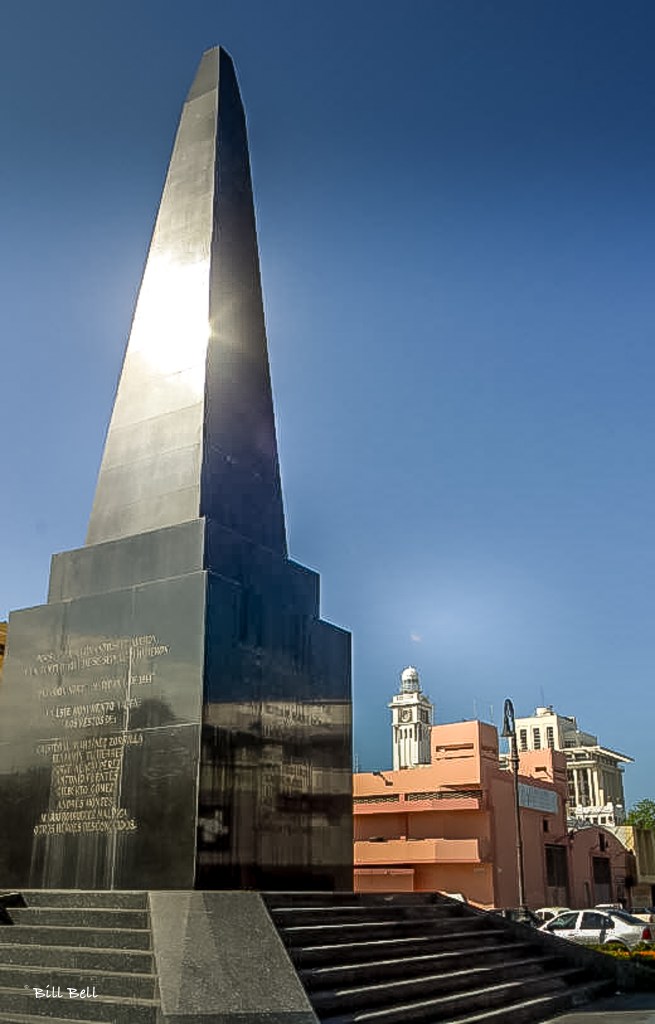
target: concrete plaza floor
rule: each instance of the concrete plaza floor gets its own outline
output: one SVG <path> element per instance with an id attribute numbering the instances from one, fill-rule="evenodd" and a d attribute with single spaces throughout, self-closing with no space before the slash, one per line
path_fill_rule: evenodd
<path id="1" fill-rule="evenodd" d="M 655 991 L 620 994 L 611 997 L 607 997 L 545 1022 L 545 1024 L 655 1024 Z"/>

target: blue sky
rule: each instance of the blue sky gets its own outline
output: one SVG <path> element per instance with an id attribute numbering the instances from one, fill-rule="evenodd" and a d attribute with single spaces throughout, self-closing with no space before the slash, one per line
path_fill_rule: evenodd
<path id="1" fill-rule="evenodd" d="M 499 722 L 504 697 L 512 696 L 519 715 L 547 702 L 637 761 L 625 771 L 628 802 L 654 795 L 652 699 L 655 664 L 655 567 L 653 217 L 655 210 L 655 8 L 650 2 L 589 0 L 413 0 L 409 3 L 275 0 L 224 2 L 4 0 L 0 10 L 0 339 L 2 474 L 0 510 L 0 614 L 45 600 L 50 554 L 82 545 L 122 354 L 179 111 L 203 49 L 220 42 L 235 58 L 248 117 L 279 444 L 291 554 L 322 573 L 323 616 L 353 630 L 357 754 L 362 768 L 387 768 L 391 759 L 387 705 L 404 665 L 415 664 L 443 722 L 479 716 Z"/>

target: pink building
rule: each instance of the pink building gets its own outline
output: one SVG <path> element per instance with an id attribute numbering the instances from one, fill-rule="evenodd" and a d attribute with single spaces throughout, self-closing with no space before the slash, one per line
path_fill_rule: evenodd
<path id="1" fill-rule="evenodd" d="M 636 867 L 634 853 L 629 849 L 609 830 L 602 827 L 590 826 L 571 832 L 568 839 L 569 847 L 570 877 L 570 907 L 592 906 L 598 903 L 622 902 L 628 907 L 636 904 L 631 891 L 636 881 Z"/>
<path id="2" fill-rule="evenodd" d="M 493 726 L 475 720 L 431 727 L 430 763 L 396 771 L 356 774 L 354 778 L 355 889 L 359 891 L 439 891 L 462 894 L 471 902 L 485 908 L 518 906 L 518 890 L 513 776 L 499 765 L 498 733 Z M 521 753 L 519 781 L 526 901 L 531 908 L 552 905 L 582 906 L 614 900 L 628 869 L 610 840 L 620 846 L 610 833 L 599 843 L 600 829 L 583 830 L 594 834 L 586 839 L 581 832 L 568 836 L 565 810 L 567 783 L 564 754 L 546 749 Z"/>

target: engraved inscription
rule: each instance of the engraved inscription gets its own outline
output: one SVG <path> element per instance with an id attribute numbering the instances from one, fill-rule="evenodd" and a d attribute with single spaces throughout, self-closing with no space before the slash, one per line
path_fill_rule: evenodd
<path id="1" fill-rule="evenodd" d="M 55 721 L 66 731 L 91 729 L 108 726 L 123 728 L 130 712 L 141 704 L 143 687 L 153 686 L 155 675 L 151 659 L 158 659 L 169 654 L 171 645 L 161 643 L 155 634 L 149 634 L 87 644 L 58 656 L 51 652 L 38 654 L 31 665 L 24 669 L 27 676 L 59 676 L 59 682 L 45 682 L 38 690 L 42 715 Z M 70 675 L 83 672 L 86 677 L 83 681 L 72 681 Z M 107 667 L 114 670 L 113 674 L 107 674 Z M 149 664 L 141 664 L 147 659 Z"/>
<path id="2" fill-rule="evenodd" d="M 24 674 L 28 676 L 46 676 L 69 675 L 91 668 L 102 668 L 131 663 L 144 659 L 164 656 L 170 652 L 170 645 L 160 642 L 156 635 L 149 634 L 141 636 L 125 637 L 102 641 L 96 644 L 85 644 L 78 648 L 69 650 L 62 653 L 46 652 L 37 654 L 32 665 L 25 667 Z M 84 686 L 89 684 L 78 684 Z"/>
<path id="3" fill-rule="evenodd" d="M 143 745 L 143 732 L 135 732 L 119 735 L 73 740 L 55 740 L 37 744 L 37 754 L 52 758 L 52 785 L 50 810 L 42 813 L 38 824 L 34 826 L 34 835 L 47 835 L 104 832 L 134 832 L 138 824 L 120 804 L 120 788 L 123 754 L 126 747 Z"/>
<path id="4" fill-rule="evenodd" d="M 127 747 L 143 744 L 143 732 L 129 730 L 130 712 L 139 707 L 144 695 L 156 680 L 156 662 L 170 653 L 170 647 L 153 633 L 88 642 L 58 653 L 47 651 L 39 653 L 24 670 L 27 677 L 38 678 L 37 695 L 42 716 L 60 737 L 38 743 L 36 753 L 50 760 L 52 766 L 50 804 L 33 829 L 36 836 L 88 833 L 129 833 L 137 830 L 137 822 L 121 803 L 123 759 Z M 116 730 L 110 735 L 92 735 L 108 727 Z"/>

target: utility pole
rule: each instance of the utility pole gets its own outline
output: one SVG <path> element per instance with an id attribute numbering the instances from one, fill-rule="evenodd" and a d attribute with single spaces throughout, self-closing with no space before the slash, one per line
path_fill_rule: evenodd
<path id="1" fill-rule="evenodd" d="M 510 764 L 512 772 L 514 789 L 516 852 L 518 887 L 518 902 L 521 913 L 527 915 L 527 909 L 525 901 L 525 890 L 523 856 L 523 848 L 519 796 L 519 758 L 517 744 L 514 707 L 511 699 L 506 699 L 504 704 L 502 736 L 509 739 L 510 753 Z"/>

